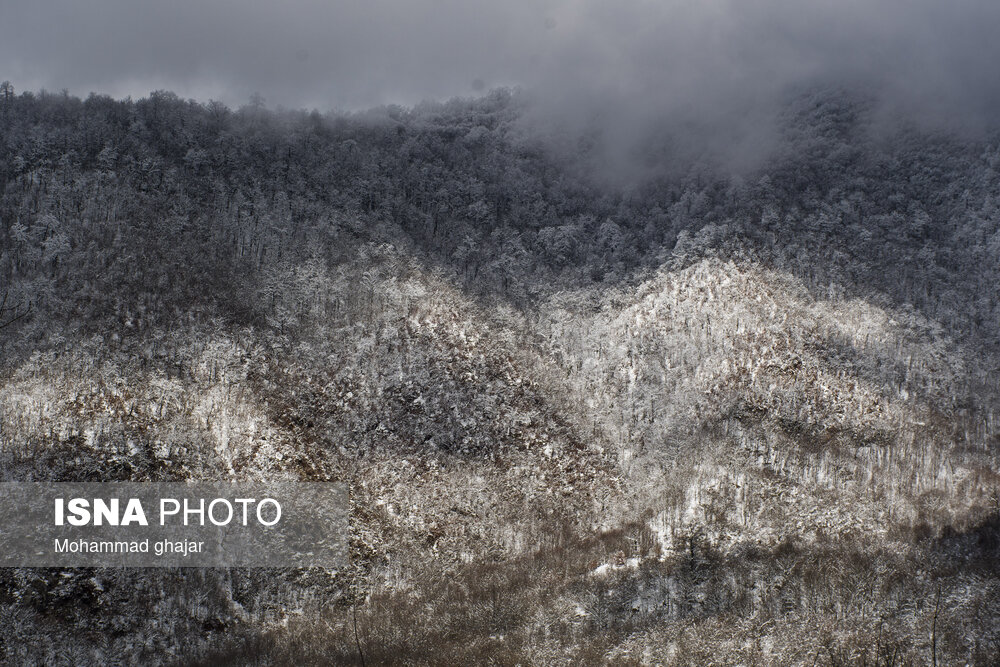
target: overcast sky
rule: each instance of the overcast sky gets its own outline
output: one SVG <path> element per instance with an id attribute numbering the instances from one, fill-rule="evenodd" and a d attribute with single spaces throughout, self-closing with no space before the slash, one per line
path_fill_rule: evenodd
<path id="1" fill-rule="evenodd" d="M 771 99 L 790 86 L 809 81 L 863 81 L 901 105 L 932 114 L 980 119 L 995 112 L 1000 95 L 1000 0 L 492 0 L 0 0 L 0 78 L 12 79 L 17 89 L 64 89 L 81 96 L 93 91 L 136 98 L 158 88 L 201 100 L 218 99 L 237 106 L 259 91 L 271 106 L 350 109 L 471 94 L 496 86 L 520 84 L 559 110 L 586 108 L 591 113 L 622 103 L 650 117 L 685 109 L 708 115 Z"/>

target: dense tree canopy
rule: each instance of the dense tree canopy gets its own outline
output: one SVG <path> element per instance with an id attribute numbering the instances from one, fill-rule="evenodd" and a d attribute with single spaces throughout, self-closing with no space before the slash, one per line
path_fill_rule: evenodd
<path id="1" fill-rule="evenodd" d="M 157 92 L 137 101 L 0 88 L 0 471 L 6 479 L 339 479 L 351 485 L 351 566 L 335 573 L 8 571 L 0 573 L 0 625 L 35 644 L 0 641 L 0 655 L 10 661 L 193 661 L 286 662 L 407 660 L 413 663 L 607 664 L 666 659 L 700 665 L 723 656 L 733 664 L 986 663 L 1000 645 L 1000 583 L 996 577 L 1000 364 L 1000 141 L 883 122 L 865 97 L 835 89 L 802 94 L 783 109 L 778 136 L 751 168 L 735 169 L 717 156 L 675 158 L 668 141 L 650 138 L 624 177 L 602 164 L 608 136 L 548 137 L 532 124 L 524 95 L 499 89 L 481 98 L 346 114 L 268 110 L 259 99 L 237 110 Z"/>

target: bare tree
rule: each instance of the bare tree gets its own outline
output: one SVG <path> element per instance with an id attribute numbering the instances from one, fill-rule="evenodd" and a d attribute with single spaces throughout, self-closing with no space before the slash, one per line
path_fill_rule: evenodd
<path id="1" fill-rule="evenodd" d="M 30 304 L 25 305 L 20 303 L 8 305 L 9 297 L 9 290 L 5 290 L 3 297 L 0 300 L 0 329 L 3 329 L 26 316 L 30 311 Z"/>

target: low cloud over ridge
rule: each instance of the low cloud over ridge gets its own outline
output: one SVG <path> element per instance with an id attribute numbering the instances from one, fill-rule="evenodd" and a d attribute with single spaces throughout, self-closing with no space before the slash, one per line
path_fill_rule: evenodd
<path id="1" fill-rule="evenodd" d="M 472 94 L 493 86 L 522 86 L 538 103 L 539 115 L 570 128 L 600 124 L 623 141 L 666 118 L 691 124 L 750 148 L 761 140 L 740 127 L 761 126 L 775 102 L 790 90 L 815 83 L 856 86 L 876 92 L 890 108 L 960 128 L 982 128 L 1000 116 L 1000 79 L 995 74 L 1000 44 L 993 34 L 1000 23 L 1000 4 L 989 0 L 827 0 L 706 0 L 698 2 L 631 0 L 616 2 L 554 0 L 497 2 L 450 0 L 285 1 L 181 0 L 153 4 L 122 0 L 40 0 L 30 3 L 8 3 L 0 12 L 5 35 L 0 42 L 0 75 L 22 88 L 142 96 L 155 89 L 170 89 L 185 97 L 241 104 L 257 91 L 273 106 L 352 109 Z"/>

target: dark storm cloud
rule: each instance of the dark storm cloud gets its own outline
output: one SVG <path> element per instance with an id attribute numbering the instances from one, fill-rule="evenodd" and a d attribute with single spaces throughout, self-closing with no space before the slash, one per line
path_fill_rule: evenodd
<path id="1" fill-rule="evenodd" d="M 350 108 L 471 94 L 488 87 L 518 84 L 536 96 L 539 118 L 559 118 L 563 128 L 614 118 L 616 131 L 627 133 L 674 116 L 697 127 L 727 128 L 753 152 L 755 140 L 734 128 L 765 116 L 770 105 L 788 90 L 807 83 L 863 84 L 897 109 L 910 109 L 923 117 L 974 126 L 995 117 L 1000 97 L 1000 41 L 993 36 L 1000 24 L 1000 4 L 993 0 L 697 0 L 542 1 L 408 0 L 321 1 L 317 0 L 35 0 L 27 2 L 4 1 L 0 8 L 0 77 L 10 78 L 20 87 L 139 96 L 162 87 L 184 96 L 240 104 L 257 91 L 271 104 L 289 107 Z"/>
<path id="2" fill-rule="evenodd" d="M 68 89 L 81 95 L 93 89 L 114 94 L 144 95 L 154 88 L 170 88 L 182 96 L 221 98 L 238 104 L 257 91 L 275 105 L 355 108 L 387 102 L 411 103 L 424 99 L 471 93 L 477 79 L 487 86 L 514 84 L 516 75 L 526 71 L 530 57 L 521 47 L 540 43 L 546 17 L 543 8 L 514 3 L 444 0 L 323 2 L 319 0 L 248 1 L 244 0 L 36 0 L 22 3 L 7 2 L 0 14 L 6 36 L 0 43 L 3 76 L 20 81 L 20 88 Z"/>

